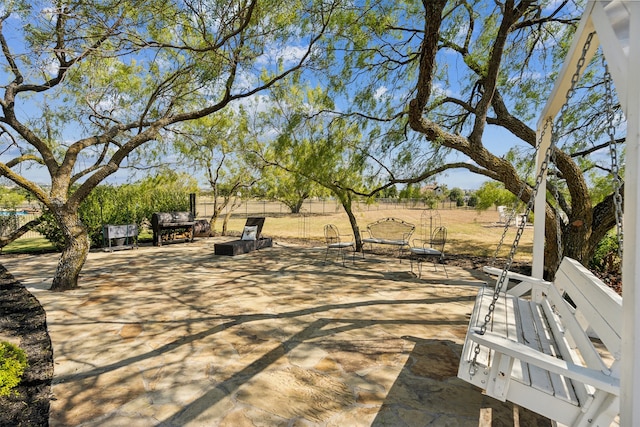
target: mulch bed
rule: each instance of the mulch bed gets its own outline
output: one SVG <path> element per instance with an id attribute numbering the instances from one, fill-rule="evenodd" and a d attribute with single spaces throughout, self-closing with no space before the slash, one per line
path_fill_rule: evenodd
<path id="1" fill-rule="evenodd" d="M 493 259 L 489 257 L 485 257 L 464 255 L 451 255 L 447 254 L 444 261 L 446 265 L 451 265 L 463 268 L 469 270 L 473 269 L 482 271 L 483 267 L 491 265 Z M 511 265 L 510 271 L 526 275 L 531 275 L 531 267 L 530 263 L 514 261 Z M 505 260 L 498 258 L 495 263 L 495 267 L 499 268 L 503 268 L 506 262 Z"/>
<path id="2" fill-rule="evenodd" d="M 478 257 L 463 255 L 447 255 L 445 261 L 446 265 L 452 265 L 467 269 L 471 269 L 482 270 L 483 267 L 490 265 L 492 259 L 485 257 Z M 619 271 L 611 272 L 592 271 L 595 275 L 618 294 L 622 296 L 622 286 L 621 275 Z M 520 262 L 514 261 L 511 266 L 510 271 L 526 275 L 531 275 L 532 269 L 530 263 Z M 506 262 L 504 259 L 497 259 L 495 265 L 498 268 L 503 268 Z"/>
<path id="3" fill-rule="evenodd" d="M 29 365 L 23 375 L 22 383 L 16 388 L 17 394 L 7 397 L 0 397 L 0 426 L 15 427 L 21 426 L 28 427 L 48 426 L 51 381 L 53 376 L 53 358 L 51 341 L 47 331 L 45 311 L 35 297 L 9 274 L 4 267 L 0 266 L 0 336 L 19 339 L 19 341 L 12 341 L 20 346 L 26 352 Z"/>

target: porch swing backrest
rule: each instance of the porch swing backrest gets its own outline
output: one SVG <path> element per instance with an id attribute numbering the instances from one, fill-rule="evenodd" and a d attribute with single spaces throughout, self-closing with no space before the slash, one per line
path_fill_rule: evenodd
<path id="1" fill-rule="evenodd" d="M 622 298 L 575 260 L 564 257 L 553 283 L 510 272 L 508 279 L 510 283 L 519 282 L 496 301 L 492 320 L 484 334 L 478 333 L 484 321 L 483 315 L 493 300 L 493 291 L 479 292 L 471 318 L 458 372 L 459 377 L 486 390 L 487 394 L 502 401 L 508 400 L 567 425 L 608 425 L 617 414 L 620 391 L 619 363 L 621 354 Z M 484 270 L 491 274 L 501 274 L 500 269 L 488 267 Z M 480 344 L 480 353 L 474 358 L 476 344 Z"/>

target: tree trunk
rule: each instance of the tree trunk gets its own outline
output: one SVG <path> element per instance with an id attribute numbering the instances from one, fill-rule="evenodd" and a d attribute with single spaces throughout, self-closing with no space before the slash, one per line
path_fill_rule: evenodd
<path id="1" fill-rule="evenodd" d="M 215 228 L 217 224 L 217 219 L 218 219 L 217 215 L 213 216 L 212 216 L 209 222 L 210 222 L 210 228 L 212 237 L 213 236 L 215 236 Z"/>
<path id="2" fill-rule="evenodd" d="M 350 205 L 348 211 L 345 207 L 354 235 L 357 252 L 363 252 L 363 247 L 361 235 L 359 229 L 356 218 L 351 209 Z"/>
<path id="3" fill-rule="evenodd" d="M 227 234 L 228 223 L 230 218 L 232 214 L 232 209 L 228 210 L 224 217 L 223 222 L 221 234 L 222 236 L 226 236 Z"/>
<path id="4" fill-rule="evenodd" d="M 342 205 L 348 217 L 354 237 L 356 246 L 356 252 L 362 252 L 362 241 L 356 217 L 353 212 L 352 207 L 352 201 L 351 197 L 348 193 L 345 197 L 339 197 Z"/>
<path id="5" fill-rule="evenodd" d="M 555 215 L 547 213 L 545 217 L 545 234 L 544 257 L 544 262 L 543 275 L 545 280 L 553 281 L 557 270 L 561 261 L 559 257 L 559 249 L 557 243 L 557 233 L 562 233 L 562 231 L 558 229 L 558 225 L 555 220 Z M 552 209 L 547 205 L 546 210 L 552 212 Z"/>
<path id="6" fill-rule="evenodd" d="M 577 209 L 572 209 L 567 223 L 561 222 L 559 231 L 554 210 L 547 203 L 545 225 L 545 253 L 544 276 L 546 280 L 553 280 L 556 271 L 561 261 L 559 255 L 557 233 L 561 233 L 560 245 L 562 249 L 562 255 L 575 259 L 586 266 L 593 257 L 599 243 L 615 225 L 615 213 L 609 199 L 593 208 L 589 208 L 586 212 L 579 213 Z"/>
<path id="7" fill-rule="evenodd" d="M 65 247 L 62 252 L 53 281 L 51 291 L 62 291 L 74 289 L 78 287 L 78 278 L 82 268 L 86 261 L 90 246 L 90 241 L 87 229 L 81 222 L 78 215 L 77 210 L 73 210 L 63 206 L 63 207 L 52 210 L 65 239 Z"/>
<path id="8" fill-rule="evenodd" d="M 210 227 L 212 235 L 215 235 L 215 228 L 217 224 L 217 221 L 219 217 L 220 212 L 214 210 L 214 212 L 210 218 Z"/>
<path id="9" fill-rule="evenodd" d="M 212 233 L 215 233 L 215 227 L 220 216 L 222 212 L 229 203 L 230 197 L 226 196 L 223 198 L 223 202 L 221 204 L 218 200 L 219 197 L 214 190 L 214 206 L 212 215 L 210 219 L 211 229 Z M 226 231 L 226 221 L 225 221 L 220 235 L 225 235 Z"/>
<path id="10" fill-rule="evenodd" d="M 290 210 L 292 214 L 299 214 L 301 210 L 302 206 L 304 202 L 304 199 L 300 199 L 302 200 L 298 200 L 294 205 L 293 203 L 290 207 Z"/>

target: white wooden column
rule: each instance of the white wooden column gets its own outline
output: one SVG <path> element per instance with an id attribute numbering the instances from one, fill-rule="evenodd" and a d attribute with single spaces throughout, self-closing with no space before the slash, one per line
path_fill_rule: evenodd
<path id="1" fill-rule="evenodd" d="M 640 362 L 638 358 L 640 354 L 640 253 L 636 249 L 640 243 L 638 232 L 640 228 L 640 150 L 640 82 L 638 78 L 640 74 L 640 1 L 626 1 L 630 14 L 630 34 L 628 58 L 627 88 L 617 88 L 618 91 L 626 91 L 627 106 L 626 110 L 627 128 L 624 204 L 624 249 L 623 272 L 623 323 L 622 340 L 621 405 L 620 410 L 621 426 L 640 426 Z"/>
<path id="2" fill-rule="evenodd" d="M 587 5 L 573 41 L 548 100 L 537 124 L 537 139 L 540 143 L 536 160 L 536 177 L 539 172 L 542 161 L 551 142 L 552 132 L 551 127 L 547 128 L 541 141 L 541 131 L 545 128 L 545 122 L 550 118 L 553 122 L 566 101 L 567 93 L 571 86 L 572 78 L 576 71 L 579 60 L 582 55 L 585 44 L 589 34 L 595 30 L 593 23 L 589 17 L 594 4 L 591 0 Z M 537 192 L 534 207 L 534 235 L 533 246 L 532 277 L 542 278 L 544 269 L 545 220 L 546 198 L 546 172 L 545 177 Z M 592 58 L 599 44 L 596 34 L 585 56 L 586 64 Z"/>
<path id="3" fill-rule="evenodd" d="M 545 170 L 544 176 L 535 197 L 534 212 L 533 258 L 532 261 L 532 276 L 538 278 L 543 278 L 544 268 L 545 223 L 546 195 L 546 182 L 547 174 Z M 550 127 L 545 128 L 544 121 L 541 120 L 537 133 L 537 141 L 541 141 L 538 149 L 536 161 L 536 176 L 538 175 L 547 150 L 551 143 L 551 137 L 552 133 Z M 541 135 L 544 128 L 544 135 Z"/>

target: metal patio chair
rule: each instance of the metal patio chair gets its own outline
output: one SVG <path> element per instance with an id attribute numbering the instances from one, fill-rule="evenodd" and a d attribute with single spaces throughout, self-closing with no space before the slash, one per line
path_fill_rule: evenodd
<path id="1" fill-rule="evenodd" d="M 431 258 L 433 261 L 435 271 L 437 271 L 437 263 L 441 263 L 445 272 L 446 277 L 448 278 L 448 274 L 444 262 L 444 248 L 447 237 L 447 229 L 443 226 L 435 228 L 430 240 L 426 241 L 422 239 L 414 239 L 414 243 L 410 250 L 411 271 L 413 272 L 413 262 L 417 262 L 418 272 L 418 278 L 421 278 L 422 262 Z"/>
<path id="2" fill-rule="evenodd" d="M 352 260 L 355 264 L 355 242 L 352 240 L 344 240 L 340 237 L 351 237 L 348 235 L 340 235 L 337 227 L 331 223 L 324 226 L 324 231 L 326 246 L 326 250 L 324 264 L 326 263 L 330 249 L 337 249 L 342 259 L 343 266 L 345 266 L 345 259 L 346 255 L 345 252 L 348 248 L 352 248 L 353 251 Z"/>

